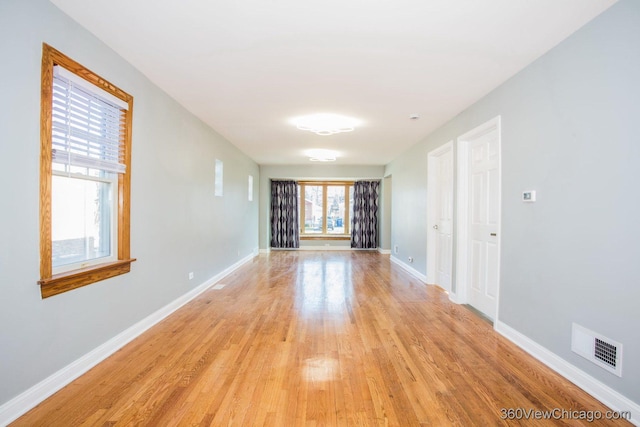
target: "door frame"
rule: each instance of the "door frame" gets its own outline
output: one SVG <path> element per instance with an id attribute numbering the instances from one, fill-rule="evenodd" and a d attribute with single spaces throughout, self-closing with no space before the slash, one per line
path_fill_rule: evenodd
<path id="1" fill-rule="evenodd" d="M 496 314 L 493 320 L 495 326 L 498 322 L 501 277 L 500 272 L 502 235 L 501 231 L 502 217 L 502 147 L 501 116 L 497 116 L 492 119 L 459 136 L 457 140 L 457 196 L 456 219 L 455 280 L 455 292 L 450 294 L 450 299 L 459 304 L 465 304 L 469 302 L 470 284 L 468 280 L 469 258 L 469 225 L 470 217 L 469 206 L 470 190 L 469 186 L 470 174 L 470 143 L 477 138 L 493 130 L 497 130 L 498 144 L 498 168 L 500 176 L 499 185 L 499 216 L 500 220 L 498 226 L 498 270 L 496 300 Z"/>
<path id="2" fill-rule="evenodd" d="M 444 154 L 451 151 L 452 157 L 451 179 L 452 185 L 452 193 L 455 188 L 454 158 L 456 154 L 453 152 L 454 144 L 452 140 L 432 150 L 427 154 L 427 249 L 427 258 L 426 262 L 427 270 L 427 283 L 436 284 L 436 234 L 431 225 L 429 224 L 433 224 L 437 216 L 436 208 L 437 196 L 438 192 L 436 188 L 441 185 L 435 166 L 437 159 Z M 454 237 L 452 237 L 452 244 L 450 256 L 452 261 L 450 274 L 451 280 L 449 288 L 444 290 L 450 293 L 453 285 L 453 249 Z M 452 235 L 454 234 L 452 229 Z"/>

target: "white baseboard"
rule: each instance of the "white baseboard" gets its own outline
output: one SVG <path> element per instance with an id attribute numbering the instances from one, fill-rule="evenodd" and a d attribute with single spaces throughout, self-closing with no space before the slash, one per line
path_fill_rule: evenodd
<path id="1" fill-rule="evenodd" d="M 465 304 L 468 302 L 467 301 L 462 299 L 459 294 L 451 292 L 449 292 L 449 300 L 454 303 L 457 304 Z"/>
<path id="2" fill-rule="evenodd" d="M 495 330 L 556 372 L 561 375 L 610 408 L 615 411 L 630 411 L 632 416 L 631 423 L 640 427 L 640 405 L 634 402 L 560 357 L 524 335 L 502 322 L 497 321 L 494 326 Z"/>
<path id="3" fill-rule="evenodd" d="M 407 264 L 399 260 L 398 258 L 391 255 L 389 260 L 405 270 L 406 271 L 426 284 L 427 280 L 426 276 Z"/>
<path id="4" fill-rule="evenodd" d="M 286 248 L 281 249 L 279 248 L 261 249 L 260 253 L 268 254 L 272 250 L 290 250 L 313 251 L 376 251 L 376 250 L 382 254 L 389 254 L 392 252 L 389 250 L 383 250 L 379 248 L 375 249 L 368 249 L 352 248 L 349 246 L 337 246 L 333 245 L 327 246 L 313 245 L 308 245 L 302 246 L 294 249 Z"/>
<path id="5" fill-rule="evenodd" d="M 0 406 L 0 426 L 4 426 L 10 423 L 79 377 L 156 324 L 195 298 L 224 277 L 253 259 L 253 254 L 242 259 L 197 287 L 168 304 L 91 351 L 9 401 Z"/>
<path id="6" fill-rule="evenodd" d="M 297 249 L 299 250 L 318 251 L 350 251 L 353 249 L 349 246 L 301 246 Z"/>

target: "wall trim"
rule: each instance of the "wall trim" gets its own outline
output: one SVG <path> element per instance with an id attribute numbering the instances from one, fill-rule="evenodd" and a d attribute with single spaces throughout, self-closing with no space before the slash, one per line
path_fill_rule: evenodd
<path id="1" fill-rule="evenodd" d="M 631 423 L 640 427 L 640 404 L 634 402 L 565 360 L 513 328 L 498 320 L 495 323 L 494 329 L 503 336 L 512 342 L 556 372 L 564 377 L 601 402 L 615 411 L 630 411 L 632 416 Z"/>
<path id="2" fill-rule="evenodd" d="M 308 245 L 304 246 L 300 246 L 299 248 L 272 248 L 277 251 L 283 250 L 316 251 L 377 251 L 382 254 L 389 254 L 392 252 L 389 250 L 385 250 L 380 248 L 374 249 L 368 249 L 352 248 L 349 246 L 331 246 Z M 267 250 L 261 249 L 260 253 L 268 254 L 271 250 Z"/>
<path id="3" fill-rule="evenodd" d="M 162 320 L 195 298 L 217 282 L 253 259 L 255 255 L 251 254 L 212 277 L 194 289 L 176 299 L 84 355 L 7 402 L 0 406 L 0 426 L 9 424 L 76 379 L 117 351 Z"/>
<path id="4" fill-rule="evenodd" d="M 353 249 L 349 246 L 319 246 L 321 245 L 314 246 L 308 245 L 310 246 L 301 246 L 297 249 L 303 251 L 350 251 Z"/>
<path id="5" fill-rule="evenodd" d="M 390 257 L 390 261 L 397 265 L 406 271 L 426 284 L 427 280 L 426 275 L 425 275 L 414 269 L 414 268 L 403 262 L 398 258 L 392 255 Z"/>
<path id="6" fill-rule="evenodd" d="M 467 301 L 462 299 L 457 293 L 451 291 L 450 293 L 449 291 L 449 300 L 454 303 L 459 305 L 468 303 L 467 302 Z"/>

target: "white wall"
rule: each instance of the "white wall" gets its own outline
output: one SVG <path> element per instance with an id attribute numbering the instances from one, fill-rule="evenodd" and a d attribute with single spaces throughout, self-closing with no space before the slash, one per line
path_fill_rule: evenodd
<path id="1" fill-rule="evenodd" d="M 0 175 L 2 207 L 0 217 L 0 406 L 128 328 L 252 253 L 258 246 L 258 189 L 254 188 L 254 202 L 247 202 L 247 175 L 252 174 L 259 183 L 259 168 L 255 163 L 171 99 L 126 62 L 46 0 L 3 0 L 0 4 L 0 52 L 4 60 L 0 73 L 4 101 L 0 106 Z M 39 222 L 40 66 L 43 41 L 51 45 L 134 96 L 132 158 L 131 256 L 137 258 L 130 273 L 42 300 L 36 283 L 39 278 Z M 215 158 L 224 160 L 224 198 L 213 197 Z M 194 272 L 195 280 L 188 281 L 188 272 Z"/>
<path id="2" fill-rule="evenodd" d="M 640 182 L 640 147 L 637 127 L 640 105 L 640 1 L 629 0 L 620 2 L 387 166 L 385 174 L 393 174 L 392 243 L 400 248 L 399 259 L 416 258 L 412 267 L 426 275 L 426 206 L 427 152 L 499 115 L 502 121 L 502 245 L 499 320 L 544 348 L 635 402 L 640 402 L 640 309 L 640 265 L 638 261 L 640 236 L 640 200 L 637 187 Z M 620 378 L 588 362 L 570 351 L 571 322 L 578 323 L 624 345 L 623 374 Z M 519 200 L 523 190 L 536 190 L 538 202 L 526 205 Z"/>

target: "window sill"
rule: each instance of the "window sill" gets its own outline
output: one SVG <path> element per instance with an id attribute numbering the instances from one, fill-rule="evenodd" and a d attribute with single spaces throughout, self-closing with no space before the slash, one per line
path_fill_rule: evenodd
<path id="1" fill-rule="evenodd" d="M 337 235 L 319 234 L 316 234 L 312 235 L 300 235 L 300 240 L 349 240 L 352 238 L 348 235 Z"/>
<path id="2" fill-rule="evenodd" d="M 130 264 L 137 259 L 129 259 L 127 260 L 121 260 L 80 269 L 54 275 L 50 278 L 40 280 L 38 283 L 41 288 L 41 294 L 43 299 L 100 281 L 130 272 Z"/>

